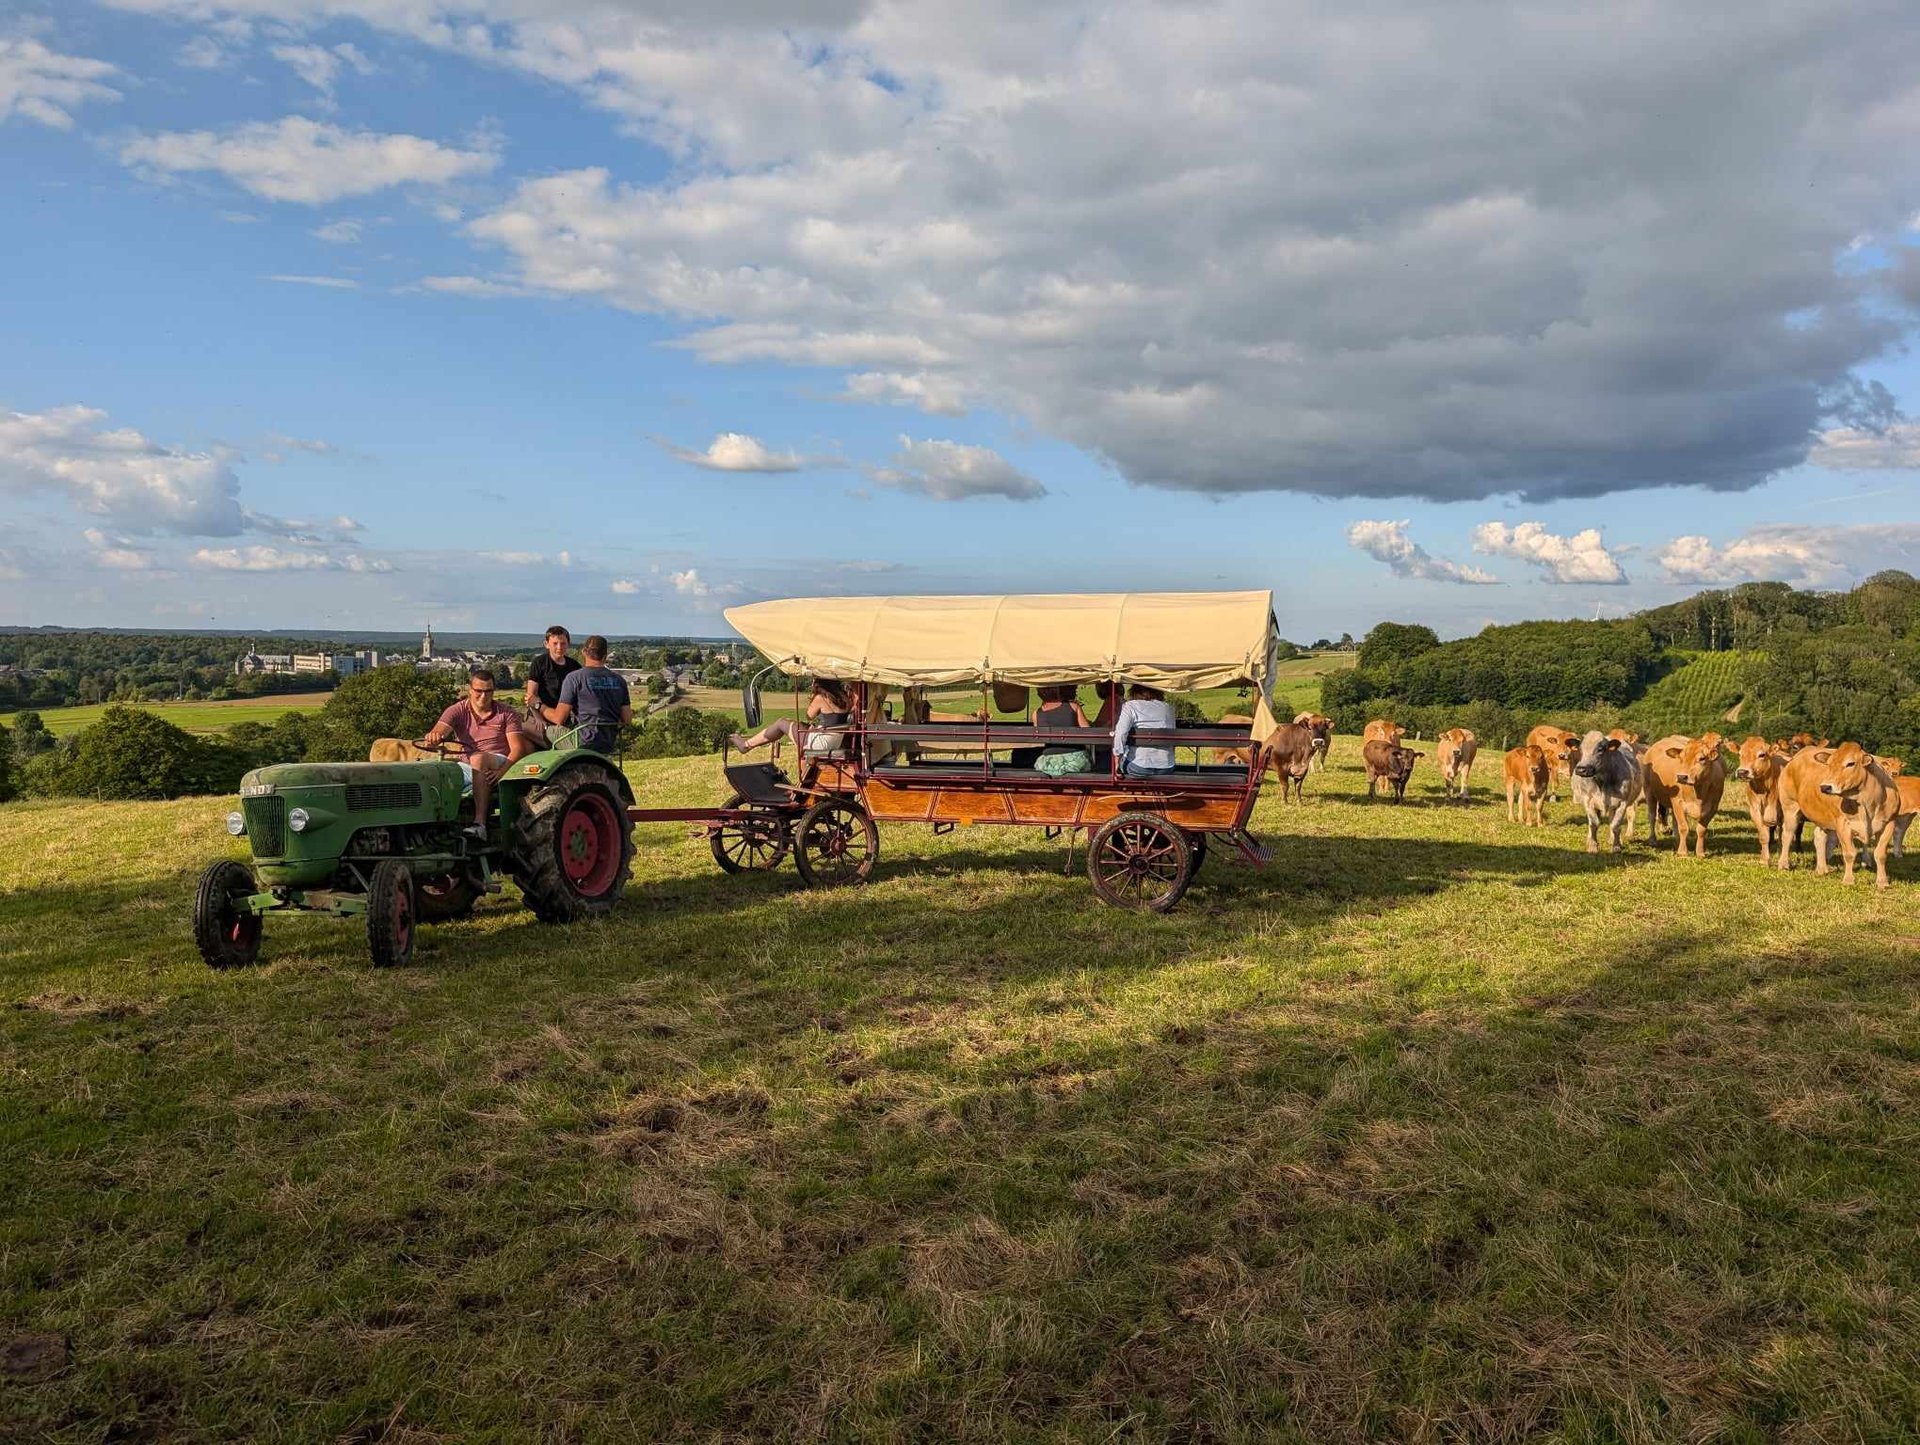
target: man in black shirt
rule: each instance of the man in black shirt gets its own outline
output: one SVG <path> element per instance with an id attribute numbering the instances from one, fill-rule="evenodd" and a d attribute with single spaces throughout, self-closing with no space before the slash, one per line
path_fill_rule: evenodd
<path id="1" fill-rule="evenodd" d="M 545 652 L 531 664 L 527 674 L 526 693 L 526 713 L 521 728 L 539 749 L 548 745 L 548 725 L 554 722 L 551 712 L 559 704 L 562 685 L 569 674 L 580 669 L 581 664 L 567 655 L 572 639 L 564 626 L 555 625 L 547 629 L 545 636 Z"/>

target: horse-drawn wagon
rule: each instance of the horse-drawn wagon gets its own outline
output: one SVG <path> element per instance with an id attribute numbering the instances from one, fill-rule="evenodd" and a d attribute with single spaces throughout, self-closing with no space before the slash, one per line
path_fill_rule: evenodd
<path id="1" fill-rule="evenodd" d="M 730 872 L 772 869 L 791 854 L 805 883 L 818 887 L 865 881 L 875 867 L 882 823 L 920 822 L 940 832 L 971 825 L 1027 826 L 1073 841 L 1087 834 L 1087 870 L 1098 896 L 1114 905 L 1163 911 L 1178 903 L 1214 839 L 1258 866 L 1267 854 L 1246 830 L 1262 782 L 1261 744 L 1274 728 L 1270 691 L 1278 638 L 1268 591 L 1241 592 L 789 599 L 735 607 L 726 618 L 781 674 L 840 682 L 850 702 L 844 719 L 802 748 L 794 777 L 770 763 L 722 759 L 732 796 L 718 809 L 630 809 L 634 822 L 689 821 L 705 826 L 718 865 Z M 1107 697 L 1132 684 L 1171 693 L 1243 685 L 1255 693 L 1252 725 L 1189 725 L 1134 733 L 1133 743 L 1172 750 L 1176 767 L 1155 777 L 1128 776 L 1101 730 L 1035 727 L 1023 708 L 1029 687 L 1107 687 Z M 929 694 L 976 687 L 1019 721 L 996 720 L 985 707 L 974 721 L 930 720 Z M 1035 753 L 1074 745 L 1087 749 L 1092 768 L 1062 774 L 1034 767 Z M 749 725 L 758 724 L 762 671 L 744 692 Z"/>

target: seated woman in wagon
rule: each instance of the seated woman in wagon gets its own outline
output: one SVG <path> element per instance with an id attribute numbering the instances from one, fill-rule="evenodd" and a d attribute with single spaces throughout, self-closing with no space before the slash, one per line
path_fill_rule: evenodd
<path id="1" fill-rule="evenodd" d="M 1047 730 L 1090 729 L 1090 724 L 1077 698 L 1077 689 L 1071 683 L 1038 687 L 1039 704 L 1031 713 L 1029 720 L 1033 726 Z M 1037 771 L 1055 777 L 1092 771 L 1094 763 L 1091 746 L 1074 743 L 1051 743 L 1040 749 L 1032 765 Z"/>
<path id="2" fill-rule="evenodd" d="M 852 719 L 852 707 L 847 687 L 834 678 L 815 678 L 804 721 L 787 718 L 776 719 L 750 736 L 731 735 L 731 747 L 743 754 L 772 743 L 776 758 L 781 740 L 793 740 L 804 757 L 832 755 L 844 749 L 847 729 Z"/>

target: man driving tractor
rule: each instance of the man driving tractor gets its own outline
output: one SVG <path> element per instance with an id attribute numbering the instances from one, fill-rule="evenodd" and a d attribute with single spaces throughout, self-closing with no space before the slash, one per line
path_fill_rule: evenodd
<path id="1" fill-rule="evenodd" d="M 474 820 L 468 831 L 484 837 L 487 813 L 494 784 L 512 763 L 533 750 L 522 729 L 519 716 L 513 709 L 495 703 L 495 674 L 485 666 L 470 669 L 467 695 L 446 709 L 435 726 L 419 741 L 422 747 L 433 748 L 451 739 L 461 748 L 461 760 L 471 768 Z"/>

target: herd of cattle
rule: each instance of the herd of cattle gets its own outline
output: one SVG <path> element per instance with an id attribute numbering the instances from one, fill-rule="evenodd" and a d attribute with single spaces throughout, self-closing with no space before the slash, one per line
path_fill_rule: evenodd
<path id="1" fill-rule="evenodd" d="M 1728 780 L 1727 753 L 1735 754 L 1732 776 L 1746 788 L 1746 802 L 1765 864 L 1786 870 L 1806 825 L 1814 826 L 1817 873 L 1828 873 L 1831 848 L 1837 841 L 1847 883 L 1852 883 L 1858 853 L 1871 853 L 1879 887 L 1888 887 L 1887 858 L 1902 856 L 1905 833 L 1920 810 L 1920 777 L 1905 777 L 1900 759 L 1871 754 L 1854 742 L 1833 743 L 1804 734 L 1772 741 L 1754 735 L 1735 747 L 1717 733 L 1669 736 L 1650 743 L 1626 730 L 1580 734 L 1543 724 L 1503 757 L 1503 772 L 1509 821 L 1543 827 L 1545 806 L 1564 777 L 1587 820 L 1587 851 L 1598 852 L 1603 828 L 1616 852 L 1632 837 L 1635 811 L 1645 803 L 1650 837 L 1658 843 L 1663 822 L 1674 834 L 1676 854 L 1705 857 L 1707 827 L 1720 808 Z M 1265 761 L 1281 781 L 1283 799 L 1301 797 L 1307 775 L 1324 767 L 1332 744 L 1332 718 L 1304 712 L 1269 738 Z M 1415 763 L 1427 754 L 1404 746 L 1405 728 L 1379 718 L 1366 724 L 1361 745 L 1370 798 L 1384 785 L 1396 802 L 1402 801 Z M 1435 739 L 1436 759 L 1448 797 L 1466 799 L 1479 744 L 1471 730 L 1454 727 Z"/>

